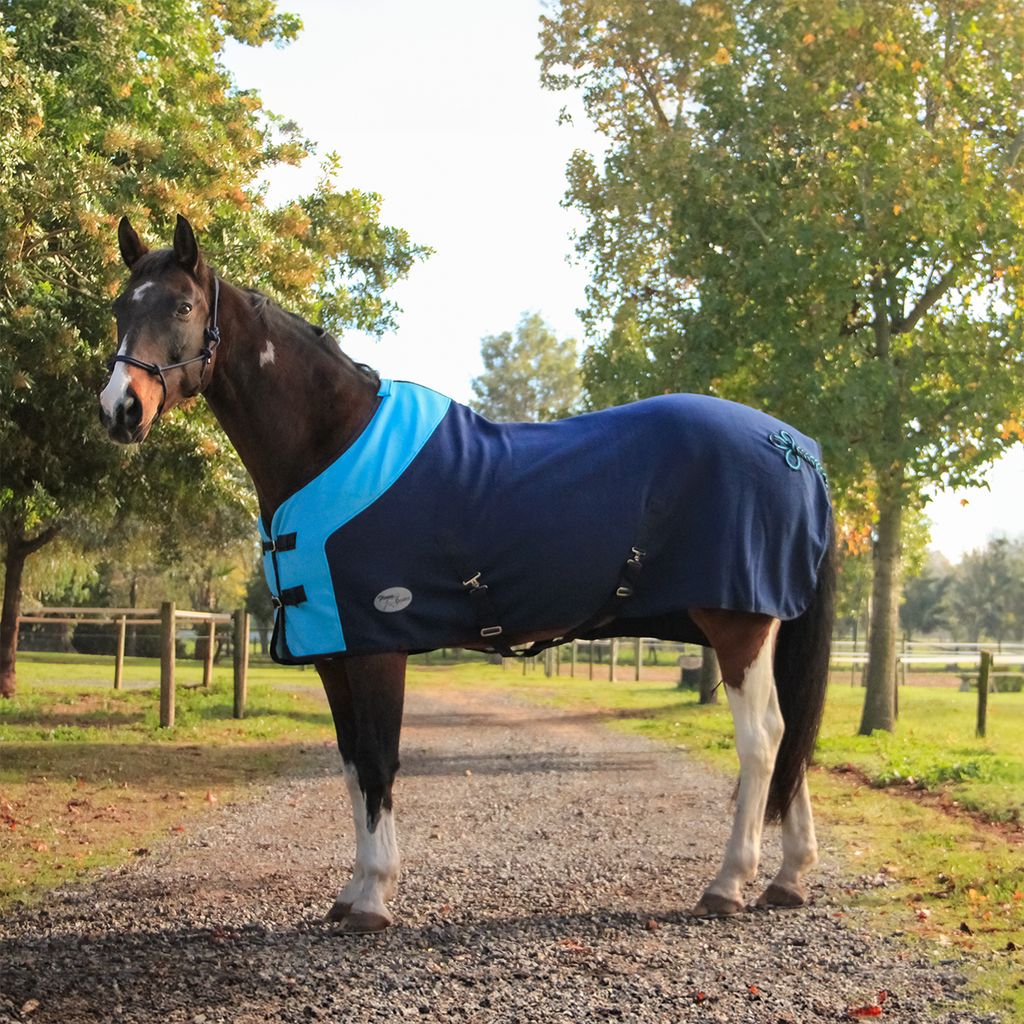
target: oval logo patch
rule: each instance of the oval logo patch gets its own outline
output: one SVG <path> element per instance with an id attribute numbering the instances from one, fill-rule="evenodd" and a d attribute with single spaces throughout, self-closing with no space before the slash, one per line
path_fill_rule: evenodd
<path id="1" fill-rule="evenodd" d="M 374 600 L 374 606 L 378 611 L 386 613 L 394 613 L 404 610 L 412 602 L 412 594 L 408 589 L 401 587 L 393 587 L 379 593 Z"/>

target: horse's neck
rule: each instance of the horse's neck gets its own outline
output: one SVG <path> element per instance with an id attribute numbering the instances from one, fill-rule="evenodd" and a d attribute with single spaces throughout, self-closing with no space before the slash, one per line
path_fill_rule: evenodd
<path id="1" fill-rule="evenodd" d="M 267 523 L 281 503 L 328 467 L 364 428 L 376 406 L 376 388 L 351 364 L 331 357 L 307 339 L 287 331 L 273 333 L 259 320 L 253 318 L 246 295 L 233 289 L 226 302 L 234 315 L 221 317 L 222 342 L 211 381 L 204 394 L 255 484 L 262 516 Z"/>

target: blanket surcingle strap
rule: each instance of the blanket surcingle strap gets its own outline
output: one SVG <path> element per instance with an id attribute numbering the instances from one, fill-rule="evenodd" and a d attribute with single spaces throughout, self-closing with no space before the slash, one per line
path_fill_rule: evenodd
<path id="1" fill-rule="evenodd" d="M 690 606 L 755 611 L 786 619 L 797 617 L 808 607 L 831 530 L 831 510 L 818 446 L 813 440 L 759 411 L 706 396 L 669 395 L 547 424 L 495 424 L 429 389 L 403 382 L 383 381 L 376 411 L 365 429 L 329 468 L 278 507 L 270 524 L 260 523 L 266 575 L 277 606 L 272 655 L 287 664 L 351 655 L 466 647 L 529 655 L 555 643 L 612 636 L 648 636 L 701 643 L 706 640 L 684 611 Z M 538 635 L 558 638 L 513 651 Z"/>
<path id="2" fill-rule="evenodd" d="M 638 535 L 630 556 L 622 567 L 618 585 L 595 614 L 565 635 L 546 641 L 536 641 L 517 651 L 501 639 L 504 633 L 487 585 L 481 580 L 482 573 L 473 571 L 454 534 L 447 529 L 438 538 L 457 572 L 463 578 L 463 585 L 470 588 L 469 595 L 474 604 L 480 637 L 488 641 L 492 649 L 506 658 L 529 658 L 551 647 L 569 643 L 606 622 L 613 620 L 621 604 L 632 596 L 640 576 L 645 547 L 652 525 L 663 512 L 656 501 L 642 516 Z"/>
<path id="3" fill-rule="evenodd" d="M 515 657 L 514 652 L 502 641 L 498 639 L 504 632 L 490 595 L 489 587 L 481 578 L 482 573 L 472 568 L 451 530 L 445 530 L 440 534 L 438 539 L 449 558 L 464 587 L 469 588 L 468 593 L 474 606 L 476 619 L 479 626 L 479 636 L 489 641 L 494 648 L 506 657 Z"/>

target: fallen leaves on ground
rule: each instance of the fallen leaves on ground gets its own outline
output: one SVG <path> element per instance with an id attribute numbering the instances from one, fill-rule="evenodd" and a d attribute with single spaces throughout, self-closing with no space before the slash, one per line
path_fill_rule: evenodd
<path id="1" fill-rule="evenodd" d="M 874 1004 L 850 1008 L 846 1011 L 847 1016 L 852 1017 L 881 1017 L 883 1013 L 882 1005 L 886 1000 L 890 994 L 887 990 L 883 990 L 878 993 Z"/>

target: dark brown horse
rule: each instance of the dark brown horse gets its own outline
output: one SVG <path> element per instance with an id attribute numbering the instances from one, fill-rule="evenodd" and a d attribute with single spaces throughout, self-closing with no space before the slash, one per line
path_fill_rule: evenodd
<path id="1" fill-rule="evenodd" d="M 392 921 L 387 902 L 395 891 L 400 867 L 391 796 L 398 767 L 407 653 L 430 644 L 410 639 L 406 645 L 367 640 L 362 647 L 338 626 L 340 611 L 309 619 L 313 624 L 303 640 L 300 615 L 319 611 L 303 587 L 285 587 L 283 577 L 296 536 L 279 527 L 296 496 L 333 473 L 354 451 L 380 442 L 382 459 L 406 442 L 404 435 L 381 433 L 389 388 L 369 369 L 345 357 L 332 336 L 271 304 L 264 296 L 221 282 L 203 261 L 189 222 L 179 216 L 172 249 L 149 250 L 125 218 L 118 229 L 122 257 L 130 270 L 130 280 L 115 303 L 119 340 L 110 379 L 101 396 L 101 421 L 118 444 L 142 443 L 161 412 L 202 393 L 252 476 L 261 512 L 271 585 L 279 597 L 277 651 L 285 660 L 314 660 L 332 709 L 357 831 L 354 876 L 339 893 L 328 916 L 353 932 L 385 929 Z M 759 475 L 771 474 L 769 497 L 798 485 L 815 498 L 806 520 L 790 514 L 763 516 L 756 506 L 751 520 L 769 525 L 760 532 L 747 524 L 743 536 L 760 538 L 753 549 L 729 533 L 740 500 L 712 505 L 709 539 L 692 546 L 695 559 L 706 550 L 743 552 L 738 565 L 763 560 L 768 587 L 812 533 L 811 553 L 795 559 L 810 566 L 802 604 L 790 613 L 770 613 L 756 601 L 703 598 L 681 605 L 653 604 L 660 562 L 647 549 L 668 551 L 674 534 L 683 533 L 688 505 L 668 509 L 663 501 L 658 531 L 642 522 L 642 536 L 657 532 L 667 540 L 626 541 L 628 562 L 607 580 L 608 591 L 582 595 L 591 610 L 570 620 L 509 628 L 516 610 L 495 608 L 485 577 L 452 533 L 424 550 L 391 556 L 412 571 L 422 559 L 437 569 L 447 556 L 464 577 L 450 588 L 450 600 L 471 603 L 481 629 L 457 634 L 462 646 L 511 652 L 512 647 L 576 636 L 643 635 L 695 639 L 716 649 L 734 720 L 741 769 L 734 823 L 720 870 L 694 909 L 694 915 L 738 914 L 744 907 L 743 886 L 755 877 L 765 816 L 782 819 L 783 863 L 758 903 L 793 907 L 805 902 L 804 873 L 817 859 L 805 772 L 817 736 L 827 679 L 834 588 L 833 539 L 823 472 L 813 442 L 765 417 L 772 432 L 757 435 L 756 459 L 779 459 L 740 476 L 739 488 Z M 676 408 L 657 399 L 574 421 L 583 431 L 607 422 L 618 428 L 596 447 L 613 453 Z M 485 424 L 511 461 L 517 444 L 557 444 L 577 428 L 550 425 L 532 431 Z M 371 599 L 383 622 L 400 621 L 412 593 L 401 586 L 383 589 Z M 569 526 L 587 515 L 597 516 L 617 500 L 596 487 L 576 504 Z M 551 473 L 541 503 L 551 519 L 570 507 Z M 724 457 L 710 455 L 721 431 L 707 433 L 697 449 L 705 472 L 716 472 Z M 721 407 L 761 417 L 748 409 L 701 398 L 686 405 L 716 417 Z M 706 567 L 694 573 L 700 594 L 725 593 Z M 771 548 L 771 532 L 788 535 L 787 546 L 762 560 L 757 545 Z M 454 434 L 474 415 L 453 404 Z M 646 613 L 630 618 L 630 601 L 648 601 Z M 329 622 L 334 632 L 320 643 L 316 621 Z M 640 458 L 649 445 L 639 442 L 627 459 Z M 500 488 L 501 461 L 489 478 Z M 351 563 L 366 555 L 346 548 Z M 543 572 L 550 555 L 534 559 Z M 381 485 L 390 500 L 399 488 Z M 437 497 L 417 492 L 426 506 Z"/>

